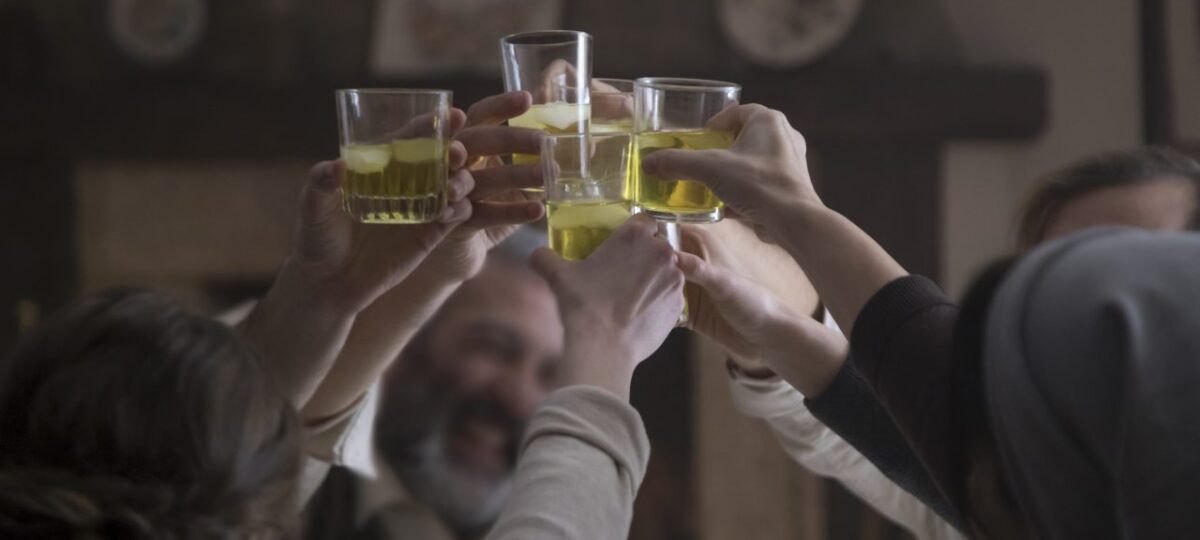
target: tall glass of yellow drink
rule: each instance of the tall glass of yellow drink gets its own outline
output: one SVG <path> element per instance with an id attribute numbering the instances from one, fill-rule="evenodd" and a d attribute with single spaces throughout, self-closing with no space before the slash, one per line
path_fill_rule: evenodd
<path id="1" fill-rule="evenodd" d="M 685 178 L 661 178 L 644 173 L 640 165 L 642 159 L 653 152 L 667 148 L 690 150 L 728 148 L 733 140 L 733 133 L 706 129 L 707 122 L 719 112 L 738 103 L 740 86 L 732 83 L 706 80 L 650 77 L 638 79 L 635 84 L 634 111 L 635 148 L 631 191 L 634 206 L 660 220 L 676 222 L 702 223 L 719 221 L 723 216 L 723 205 L 710 189 L 699 183 Z"/>
<path id="2" fill-rule="evenodd" d="M 591 80 L 592 36 L 583 32 L 560 30 L 514 33 L 501 39 L 500 46 L 503 65 L 503 77 L 506 91 L 528 91 L 532 95 L 533 105 L 527 112 L 509 121 L 512 126 L 537 129 L 552 134 L 587 134 L 590 115 L 590 94 L 588 90 Z M 538 156 L 515 154 L 512 161 L 517 164 L 537 164 Z M 584 89 L 567 97 L 555 90 L 562 85 Z"/>

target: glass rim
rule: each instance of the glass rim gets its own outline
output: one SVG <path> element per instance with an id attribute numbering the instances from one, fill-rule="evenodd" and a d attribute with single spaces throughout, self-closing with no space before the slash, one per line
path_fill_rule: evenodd
<path id="1" fill-rule="evenodd" d="M 500 39 L 501 45 L 538 46 L 560 46 L 585 41 L 592 41 L 592 36 L 586 32 L 571 30 L 536 30 L 538 31 L 520 32 L 507 35 Z M 541 39 L 560 37 L 565 39 L 554 41 L 540 41 Z M 535 41 L 523 42 L 527 39 Z"/>
<path id="2" fill-rule="evenodd" d="M 661 90 L 715 91 L 726 90 L 742 90 L 739 84 L 726 81 L 694 78 L 662 77 L 642 77 L 635 80 L 635 87 L 644 87 Z"/>
<path id="3" fill-rule="evenodd" d="M 409 88 L 342 88 L 334 91 L 339 96 L 350 94 L 365 94 L 388 95 L 400 96 L 405 95 L 439 95 L 452 96 L 454 91 L 445 89 Z"/>

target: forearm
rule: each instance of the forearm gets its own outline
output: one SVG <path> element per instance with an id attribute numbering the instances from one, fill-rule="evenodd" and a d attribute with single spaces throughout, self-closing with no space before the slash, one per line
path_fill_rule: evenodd
<path id="1" fill-rule="evenodd" d="M 324 296 L 321 287 L 305 278 L 306 273 L 295 268 L 294 263 L 289 261 L 284 264 L 271 288 L 254 309 L 237 327 L 238 332 L 261 353 L 268 367 L 278 378 L 285 393 L 293 405 L 299 407 L 309 400 L 341 349 L 355 319 L 355 313 L 344 311 L 335 300 Z"/>
<path id="2" fill-rule="evenodd" d="M 303 405 L 302 413 L 304 418 L 314 420 L 325 418 L 340 413 L 362 396 L 400 354 L 413 337 L 435 314 L 462 282 L 456 279 L 449 279 L 420 270 L 382 296 L 358 315 L 335 361 L 308 402 Z"/>
<path id="3" fill-rule="evenodd" d="M 868 235 L 847 218 L 817 203 L 799 202 L 779 209 L 775 213 L 778 217 L 769 225 L 781 244 L 801 266 L 814 286 L 822 302 L 842 328 L 852 330 L 858 314 L 870 298 L 885 285 L 907 273 L 891 256 Z"/>
<path id="4" fill-rule="evenodd" d="M 604 343 L 597 340 L 597 336 L 609 334 L 597 330 L 596 326 L 592 324 L 573 325 L 568 323 L 564 338 L 564 356 L 560 381 L 563 386 L 582 385 L 601 388 L 628 402 L 632 376 L 633 362 L 625 360 L 631 355 L 618 343 Z"/>
<path id="5" fill-rule="evenodd" d="M 649 458 L 649 444 L 639 414 L 622 398 L 592 387 L 574 386 L 557 391 L 549 397 L 531 422 L 514 479 L 513 493 L 507 506 L 489 535 L 488 539 L 585 538 L 623 538 L 627 536 L 632 517 L 633 504 Z"/>
<path id="6" fill-rule="evenodd" d="M 779 378 L 763 379 L 748 378 L 737 372 L 731 372 L 730 391 L 735 407 L 748 417 L 761 419 L 767 423 L 783 450 L 796 462 L 815 474 L 837 480 L 858 497 L 887 517 L 922 539 L 963 538 L 959 533 L 932 510 L 887 477 L 852 446 L 819 420 L 808 410 L 803 395 L 792 386 Z"/>
<path id="7" fill-rule="evenodd" d="M 810 318 L 784 317 L 769 323 L 766 333 L 772 337 L 764 343 L 762 362 L 805 396 L 818 396 L 838 374 L 848 354 L 848 344 L 843 336 Z"/>

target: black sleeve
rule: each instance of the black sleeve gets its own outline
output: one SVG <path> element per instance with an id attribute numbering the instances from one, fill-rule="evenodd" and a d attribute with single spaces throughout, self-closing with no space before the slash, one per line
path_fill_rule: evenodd
<path id="1" fill-rule="evenodd" d="M 929 507 L 950 524 L 960 531 L 964 530 L 959 516 L 935 486 L 930 476 L 898 428 L 866 382 L 854 367 L 853 362 L 847 361 L 830 386 L 815 399 L 805 399 L 809 410 L 826 425 L 859 451 L 887 477 Z"/>

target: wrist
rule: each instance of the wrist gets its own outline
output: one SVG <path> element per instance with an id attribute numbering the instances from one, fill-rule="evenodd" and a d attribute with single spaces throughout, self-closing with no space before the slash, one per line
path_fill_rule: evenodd
<path id="1" fill-rule="evenodd" d="M 562 385 L 587 385 L 599 387 L 615 394 L 628 401 L 632 376 L 637 360 L 619 339 L 613 339 L 616 333 L 606 331 L 599 325 L 585 325 L 567 323 L 564 338 L 564 354 L 562 376 Z"/>
<path id="2" fill-rule="evenodd" d="M 770 337 L 764 343 L 764 355 L 763 362 L 807 397 L 818 397 L 840 370 L 848 354 L 848 345 L 842 336 L 809 317 L 805 316 L 797 318 L 781 318 L 772 320 L 765 334 Z"/>

